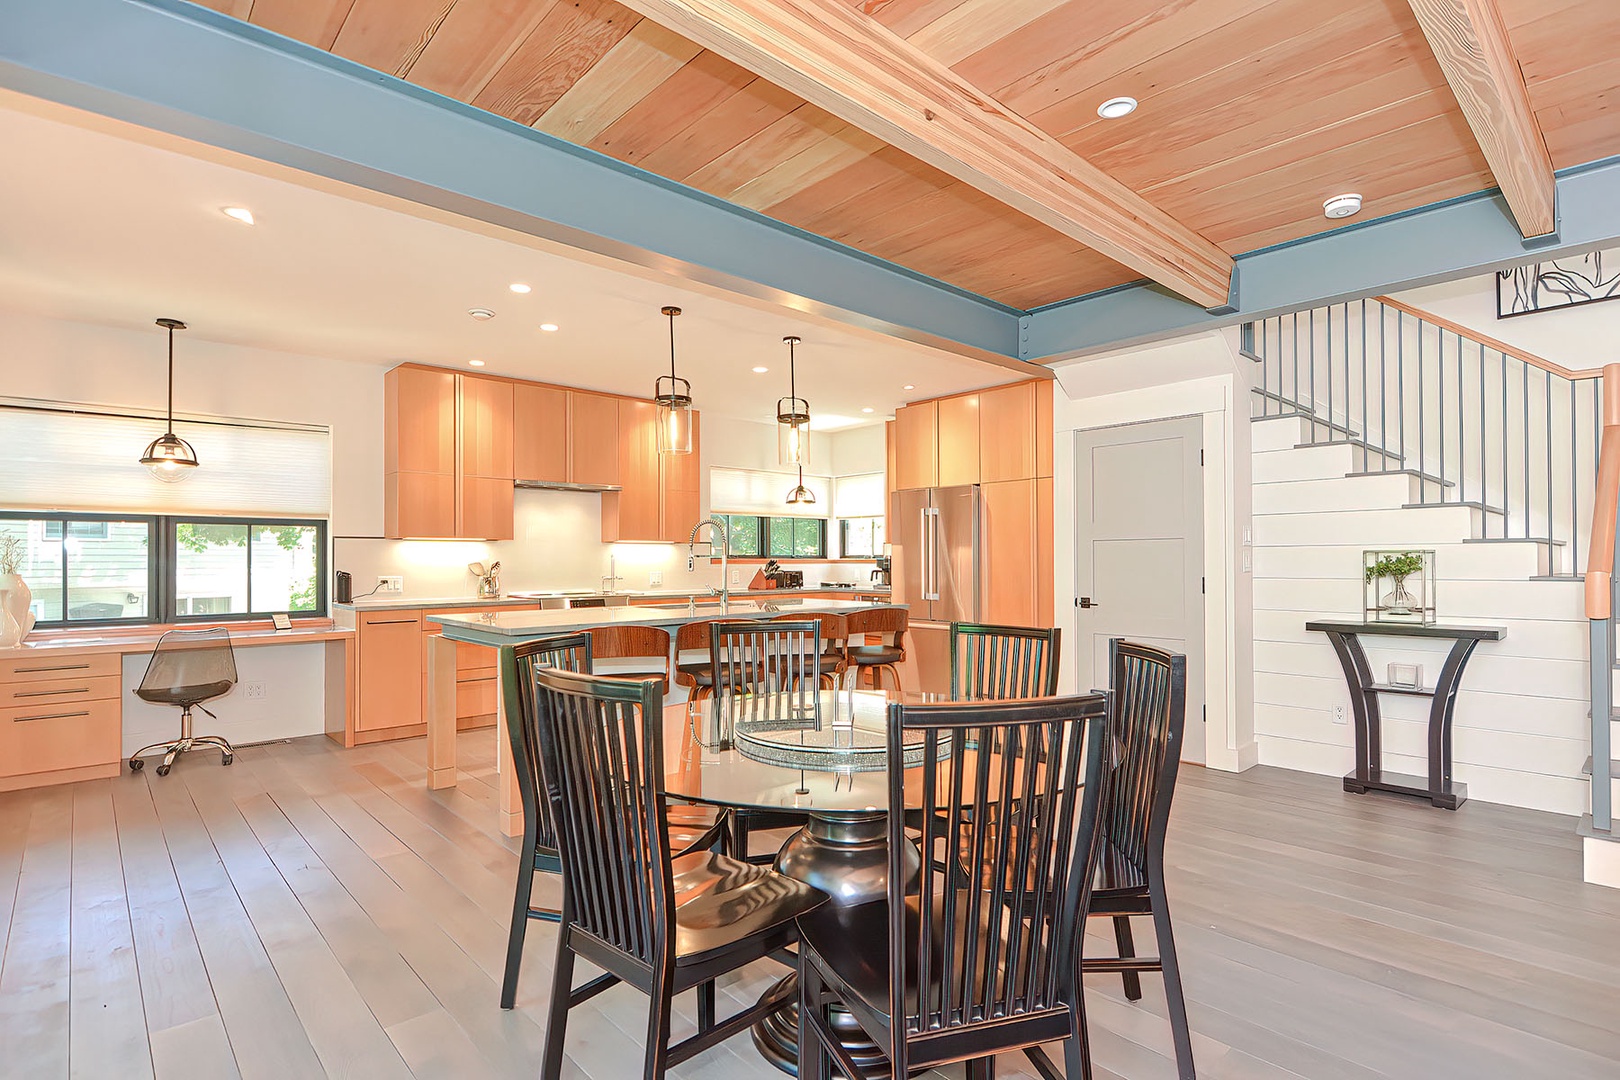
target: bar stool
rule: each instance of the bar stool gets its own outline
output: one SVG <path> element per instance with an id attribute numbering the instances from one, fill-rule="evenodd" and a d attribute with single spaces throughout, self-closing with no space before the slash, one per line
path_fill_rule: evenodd
<path id="1" fill-rule="evenodd" d="M 710 634 L 709 627 L 714 620 L 707 620 L 682 624 L 676 632 L 674 644 L 675 684 L 687 687 L 689 700 L 699 700 L 713 695 L 713 671 L 709 655 Z M 702 660 L 682 660 L 684 654 L 702 653 Z"/>
<path id="2" fill-rule="evenodd" d="M 668 693 L 670 678 L 670 655 L 671 639 L 668 631 L 657 627 L 626 625 L 593 628 L 587 631 L 590 636 L 593 662 L 605 659 L 623 659 L 643 662 L 621 670 L 597 673 L 598 677 L 629 679 L 642 679 L 656 675 L 660 681 L 660 693 Z"/>
<path id="3" fill-rule="evenodd" d="M 881 672 L 887 671 L 893 679 L 895 690 L 902 689 L 897 665 L 906 661 L 905 634 L 909 624 L 907 608 L 876 608 L 871 610 L 850 612 L 845 618 L 847 639 L 846 655 L 848 665 L 857 669 L 856 685 L 859 685 L 861 672 L 869 670 L 872 689 L 880 689 Z M 883 638 L 880 644 L 853 644 L 855 637 L 875 633 Z"/>

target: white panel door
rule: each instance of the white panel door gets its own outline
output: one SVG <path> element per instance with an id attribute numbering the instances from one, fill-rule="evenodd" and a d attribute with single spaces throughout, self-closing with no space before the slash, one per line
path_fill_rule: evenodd
<path id="1" fill-rule="evenodd" d="M 1119 636 L 1187 656 L 1187 723 L 1182 746 L 1182 759 L 1201 764 L 1205 758 L 1204 717 L 1204 643 L 1203 522 L 1201 460 L 1202 420 L 1194 417 L 1076 433 L 1076 605 L 1073 611 L 1080 688 L 1108 686 L 1108 642 Z"/>

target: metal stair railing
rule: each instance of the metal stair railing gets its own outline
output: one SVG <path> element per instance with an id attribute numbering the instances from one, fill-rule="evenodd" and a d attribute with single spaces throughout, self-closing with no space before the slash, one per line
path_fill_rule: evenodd
<path id="1" fill-rule="evenodd" d="M 1563 576 L 1579 575 L 1587 548 L 1600 445 L 1602 399 L 1599 370 L 1575 371 L 1385 296 L 1249 322 L 1241 330 L 1241 351 L 1261 366 L 1254 396 L 1256 418 L 1296 414 L 1308 420 L 1307 444 L 1349 444 L 1363 473 L 1411 473 L 1419 479 L 1417 505 L 1463 505 L 1475 508 L 1480 518 L 1480 539 L 1536 541 L 1546 546 L 1548 574 L 1559 573 L 1558 548 L 1564 548 Z"/>

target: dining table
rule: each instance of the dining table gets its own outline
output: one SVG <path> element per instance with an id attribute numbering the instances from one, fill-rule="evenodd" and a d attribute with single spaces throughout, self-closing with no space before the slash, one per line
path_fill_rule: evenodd
<path id="1" fill-rule="evenodd" d="M 904 807 L 891 807 L 888 718 L 890 704 L 931 704 L 954 700 L 948 695 L 915 691 L 856 689 L 848 679 L 840 688 L 729 695 L 666 706 L 663 730 L 666 792 L 672 797 L 730 809 L 804 812 L 807 821 L 782 847 L 773 864 L 778 871 L 817 886 L 829 895 L 831 904 L 848 907 L 886 900 L 890 888 L 889 813 L 922 808 L 922 736 L 902 746 Z M 764 1057 L 786 1074 L 797 1075 L 798 1003 L 796 991 L 752 1029 L 754 1042 Z M 844 1048 L 869 1076 L 888 1076 L 887 1055 L 846 1011 L 834 1009 L 833 1028 Z M 899 863 L 910 887 L 918 886 L 921 855 L 909 839 Z M 1079 695 L 1077 717 L 1093 716 L 1107 710 L 1105 693 Z M 942 761 L 949 751 L 948 743 L 939 744 Z M 796 972 L 783 978 L 796 983 Z"/>

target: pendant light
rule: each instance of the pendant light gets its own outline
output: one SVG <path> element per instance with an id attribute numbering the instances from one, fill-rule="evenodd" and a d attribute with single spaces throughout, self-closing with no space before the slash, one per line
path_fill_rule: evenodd
<path id="1" fill-rule="evenodd" d="M 788 505 L 814 505 L 816 501 L 815 493 L 805 486 L 803 482 L 803 465 L 798 468 L 798 483 L 789 493 L 786 500 Z"/>
<path id="2" fill-rule="evenodd" d="M 688 454 L 692 452 L 691 396 L 689 381 L 676 377 L 674 319 L 683 312 L 680 307 L 666 306 L 660 310 L 669 320 L 670 358 L 670 375 L 656 378 L 654 399 L 659 413 L 659 453 Z"/>
<path id="3" fill-rule="evenodd" d="M 808 402 L 796 395 L 796 369 L 795 346 L 801 341 L 800 337 L 789 335 L 782 339 L 790 348 L 790 396 L 778 399 L 777 414 L 779 441 L 779 463 L 786 466 L 799 466 L 802 474 L 802 467 L 809 463 L 809 430 L 810 416 Z"/>
<path id="4" fill-rule="evenodd" d="M 178 483 L 188 478 L 199 463 L 195 452 L 190 444 L 176 435 L 173 430 L 173 353 L 174 331 L 187 329 L 183 322 L 170 318 L 158 318 L 156 324 L 168 330 L 168 390 L 167 425 L 165 434 L 149 443 L 140 462 L 148 467 L 153 476 L 166 483 Z"/>

